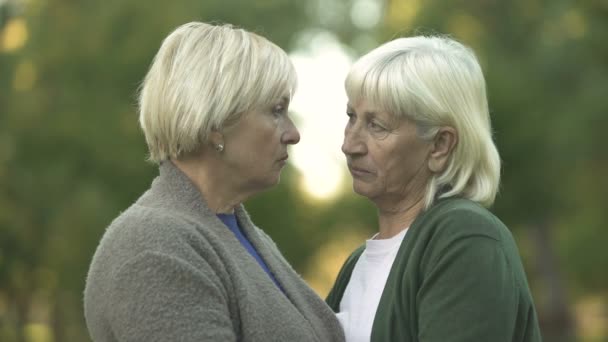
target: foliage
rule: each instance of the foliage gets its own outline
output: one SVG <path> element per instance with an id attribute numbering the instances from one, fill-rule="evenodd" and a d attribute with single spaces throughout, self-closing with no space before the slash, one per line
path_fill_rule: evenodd
<path id="1" fill-rule="evenodd" d="M 146 147 L 136 121 L 135 92 L 163 38 L 176 26 L 191 20 L 229 22 L 262 34 L 286 49 L 295 48 L 300 32 L 312 29 L 331 30 L 345 43 L 361 53 L 394 36 L 425 32 L 449 33 L 475 49 L 485 69 L 496 140 L 504 162 L 503 185 L 495 210 L 509 226 L 516 228 L 551 222 L 552 242 L 571 296 L 578 296 L 589 292 L 607 294 L 607 280 L 608 254 L 602 244 L 608 237 L 601 224 L 608 222 L 608 214 L 602 207 L 608 184 L 608 162 L 602 138 L 608 123 L 606 93 L 608 86 L 608 5 L 600 0 L 578 2 L 538 0 L 492 1 L 388 0 L 382 3 L 384 13 L 378 26 L 364 30 L 353 23 L 349 12 L 358 0 L 315 1 L 275 0 L 181 1 L 177 4 L 158 1 L 0 1 L 0 340 L 9 341 L 51 335 L 55 341 L 87 341 L 81 298 L 88 264 L 105 227 L 147 188 L 157 169 L 145 161 Z M 247 205 L 256 223 L 265 228 L 299 272 L 305 269 L 324 244 L 352 229 L 370 232 L 375 228 L 375 214 L 369 204 L 347 192 L 332 202 L 316 203 L 301 193 L 296 170 L 287 169 L 281 186 L 251 200 Z M 46 335 L 34 323 L 50 324 Z"/>

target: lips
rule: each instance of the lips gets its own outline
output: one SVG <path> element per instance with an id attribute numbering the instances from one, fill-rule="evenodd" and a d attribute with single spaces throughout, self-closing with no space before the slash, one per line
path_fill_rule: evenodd
<path id="1" fill-rule="evenodd" d="M 283 162 L 287 161 L 287 160 L 289 156 L 287 155 L 284 156 L 277 160 L 279 162 Z"/>
<path id="2" fill-rule="evenodd" d="M 372 172 L 360 167 L 353 166 L 349 164 L 348 167 L 352 175 L 356 177 L 368 177 L 373 174 L 372 173 Z"/>

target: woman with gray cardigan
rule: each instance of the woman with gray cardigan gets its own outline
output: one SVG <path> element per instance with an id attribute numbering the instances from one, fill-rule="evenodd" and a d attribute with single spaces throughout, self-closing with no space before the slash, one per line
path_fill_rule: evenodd
<path id="1" fill-rule="evenodd" d="M 93 341 L 343 341 L 343 332 L 331 309 L 313 292 L 288 264 L 271 239 L 253 224 L 241 203 L 250 197 L 277 184 L 282 169 L 288 159 L 287 146 L 299 142 L 299 133 L 288 115 L 288 106 L 296 84 L 294 68 L 284 51 L 261 36 L 227 25 L 217 26 L 193 22 L 179 27 L 165 39 L 143 83 L 140 94 L 140 121 L 150 152 L 150 159 L 159 165 L 160 174 L 140 198 L 113 221 L 100 242 L 89 270 L 84 297 L 85 317 Z"/>

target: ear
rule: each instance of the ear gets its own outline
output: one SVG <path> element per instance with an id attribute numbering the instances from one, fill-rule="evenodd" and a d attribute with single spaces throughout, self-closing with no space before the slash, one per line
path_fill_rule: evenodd
<path id="1" fill-rule="evenodd" d="M 447 165 L 448 160 L 452 152 L 458 141 L 458 135 L 456 130 L 453 127 L 445 126 L 440 128 L 436 135 L 432 144 L 428 162 L 428 166 L 431 172 L 436 173 L 442 172 Z"/>
<path id="2" fill-rule="evenodd" d="M 209 135 L 208 140 L 209 145 L 213 148 L 215 149 L 220 145 L 224 145 L 224 138 L 223 134 L 219 131 L 215 130 L 212 130 Z"/>

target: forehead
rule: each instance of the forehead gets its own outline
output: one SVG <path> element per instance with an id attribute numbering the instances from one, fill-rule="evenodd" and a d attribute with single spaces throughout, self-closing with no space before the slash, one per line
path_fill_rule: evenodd
<path id="1" fill-rule="evenodd" d="M 353 103 L 349 100 L 347 103 L 347 110 L 354 112 L 358 116 L 364 119 L 377 119 L 389 125 L 393 130 L 393 135 L 401 135 L 405 134 L 405 136 L 414 135 L 418 130 L 418 126 L 414 121 L 403 115 L 396 115 L 389 111 L 364 99 L 361 99 Z"/>
<path id="2" fill-rule="evenodd" d="M 354 111 L 359 115 L 367 115 L 371 116 L 380 117 L 393 120 L 397 119 L 397 116 L 383 108 L 365 99 L 359 99 L 355 101 L 348 100 L 347 104 L 347 108 Z"/>

